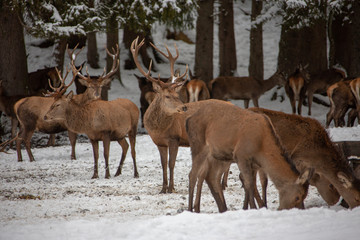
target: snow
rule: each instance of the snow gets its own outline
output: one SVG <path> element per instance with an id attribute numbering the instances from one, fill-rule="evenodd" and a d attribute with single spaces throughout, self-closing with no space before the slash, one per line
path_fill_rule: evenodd
<path id="1" fill-rule="evenodd" d="M 184 239 L 328 239 L 355 239 L 359 237 L 360 207 L 349 211 L 338 204 L 330 207 L 322 200 L 315 188 L 310 187 L 308 196 L 305 201 L 306 211 L 297 209 L 278 211 L 278 192 L 270 181 L 268 189 L 268 209 L 250 210 L 242 210 L 244 192 L 238 177 L 239 172 L 236 166 L 232 165 L 225 197 L 229 211 L 220 214 L 206 184 L 204 184 L 201 202 L 201 214 L 186 211 L 188 204 L 188 175 L 191 168 L 190 148 L 180 148 L 175 168 L 175 194 L 159 194 L 162 183 L 162 173 L 158 150 L 147 134 L 138 134 L 136 144 L 137 162 L 140 178 L 133 178 L 132 154 L 128 153 L 121 176 L 114 177 L 121 155 L 121 148 L 116 142 L 111 142 L 110 161 L 111 179 L 104 179 L 105 172 L 102 154 L 103 149 L 100 144 L 99 179 L 90 179 L 93 172 L 93 157 L 91 144 L 84 140 L 76 145 L 77 160 L 70 160 L 70 147 L 68 142 L 60 142 L 57 147 L 38 148 L 32 149 L 36 162 L 30 163 L 25 150 L 23 150 L 24 162 L 17 162 L 16 152 L 10 149 L 9 154 L 0 153 L 0 239 Z M 249 49 L 248 28 L 251 21 L 236 8 L 236 34 L 238 65 L 238 75 L 247 75 Z M 264 25 L 265 78 L 275 73 L 280 31 L 276 18 Z M 132 75 L 139 72 L 121 69 L 122 78 L 125 88 L 114 79 L 109 95 L 111 100 L 120 97 L 129 98 L 139 106 L 139 92 L 136 78 Z M 52 55 L 53 48 L 40 49 L 30 44 L 39 40 L 27 36 L 26 41 L 30 72 L 53 62 Z M 351 128 L 329 128 L 329 134 L 334 141 L 360 139 L 360 126 Z M 283 102 L 269 100 L 275 90 L 271 90 L 260 98 L 260 106 L 291 113 L 288 97 Z M 187 63 L 193 68 L 195 46 L 176 41 L 180 52 L 179 63 Z M 153 36 L 157 45 L 163 48 L 163 42 L 172 48 L 174 41 L 164 39 L 164 26 L 157 26 Z M 312 116 L 323 124 L 328 108 L 314 103 Z M 98 42 L 101 68 L 105 63 L 105 48 L 106 36 L 98 33 Z M 163 76 L 168 75 L 168 64 L 156 65 Z M 76 59 L 79 63 L 86 59 L 86 50 Z M 102 74 L 102 68 L 97 70 L 89 68 L 89 74 Z M 122 47 L 120 57 L 123 62 L 128 51 Z M 218 44 L 215 40 L 215 65 L 217 67 Z M 194 30 L 186 32 L 194 39 Z M 243 101 L 232 101 L 242 107 Z M 180 64 L 176 66 L 183 71 L 185 66 Z M 279 89 L 278 94 L 284 94 L 283 89 Z M 219 72 L 215 66 L 214 76 Z M 139 126 L 139 132 L 145 132 Z M 302 112 L 307 112 L 306 106 Z"/>

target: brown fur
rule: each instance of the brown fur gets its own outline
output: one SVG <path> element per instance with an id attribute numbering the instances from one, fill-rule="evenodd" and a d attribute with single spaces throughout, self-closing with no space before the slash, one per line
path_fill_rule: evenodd
<path id="1" fill-rule="evenodd" d="M 358 118 L 358 122 L 360 123 L 360 78 L 356 78 L 350 82 L 350 88 L 353 94 L 355 99 L 356 99 L 356 114 Z"/>
<path id="2" fill-rule="evenodd" d="M 325 94 L 329 86 L 344 79 L 346 75 L 345 72 L 339 69 L 334 68 L 330 68 L 320 73 L 312 75 L 310 79 L 309 83 L 307 86 L 308 108 L 308 115 L 311 115 L 311 108 L 313 99 L 313 95 L 317 93 L 320 94 Z"/>
<path id="3" fill-rule="evenodd" d="M 128 134 L 131 146 L 131 151 L 134 167 L 134 177 L 138 177 L 138 174 L 136 165 L 135 146 L 137 129 L 137 125 L 139 117 L 139 111 L 136 105 L 127 99 L 118 99 L 111 101 L 95 100 L 86 104 L 80 105 L 71 99 L 74 97 L 70 94 L 67 96 L 55 101 L 45 116 L 47 122 L 55 121 L 64 124 L 66 128 L 76 133 L 83 133 L 88 136 L 92 144 L 94 155 L 94 173 L 92 178 L 98 178 L 98 141 L 103 141 L 104 147 L 104 154 L 106 169 L 105 178 L 110 178 L 110 173 L 108 164 L 110 141 L 118 141 L 123 150 L 121 160 L 117 171 L 115 175 L 121 174 L 121 170 L 127 153 L 128 144 L 125 138 Z"/>
<path id="4" fill-rule="evenodd" d="M 215 99 L 219 99 L 224 100 L 233 99 L 237 100 L 239 99 L 244 100 L 244 104 L 245 108 L 248 108 L 250 99 L 253 101 L 254 106 L 259 107 L 258 100 L 266 91 L 271 89 L 277 85 L 281 85 L 285 84 L 285 78 L 282 72 L 277 71 L 268 79 L 259 81 L 254 79 L 250 77 L 219 77 L 214 79 L 210 81 L 209 85 L 209 89 L 211 93 L 211 97 Z"/>
<path id="5" fill-rule="evenodd" d="M 290 102 L 292 109 L 292 111 L 295 115 L 296 111 L 299 115 L 301 115 L 302 109 L 302 105 L 304 101 L 307 87 L 309 80 L 310 76 L 306 69 L 308 67 L 306 66 L 304 67 L 300 64 L 293 73 L 289 76 L 287 81 L 285 85 L 285 89 L 286 93 L 290 100 Z M 297 109 L 296 106 L 296 100 L 298 103 Z"/>
<path id="6" fill-rule="evenodd" d="M 325 169 L 329 161 L 344 161 L 338 154 L 337 149 L 335 149 L 326 132 L 319 122 L 313 119 L 271 110 L 258 108 L 253 108 L 249 110 L 265 114 L 270 118 L 281 141 L 286 150 L 291 154 L 291 158 L 300 172 L 308 168 L 313 168 L 315 171 L 313 176 L 310 180 L 310 184 L 315 186 L 325 201 L 330 205 L 337 203 L 339 199 L 339 195 L 337 191 L 333 186 L 326 176 L 329 170 Z M 338 156 L 339 158 L 333 158 L 333 156 Z M 318 170 L 318 168 L 322 168 L 322 170 Z"/>
<path id="7" fill-rule="evenodd" d="M 348 116 L 348 121 L 347 125 L 349 126 L 353 125 L 354 117 L 356 117 L 356 99 L 353 94 L 351 90 L 350 85 L 351 80 L 346 81 L 339 82 L 330 86 L 327 90 L 327 94 L 330 101 L 330 108 L 327 114 L 326 119 L 326 127 L 330 127 L 329 126 L 332 120 L 334 120 L 335 127 L 341 127 L 345 125 L 345 121 L 344 119 L 345 115 L 350 108 L 351 110 Z"/>
<path id="8" fill-rule="evenodd" d="M 236 162 L 241 172 L 244 183 L 245 190 L 249 193 L 249 199 L 251 208 L 255 208 L 254 195 L 253 166 L 256 166 L 268 174 L 279 191 L 280 199 L 280 204 L 279 209 L 284 209 L 295 207 L 303 208 L 303 201 L 307 194 L 306 187 L 306 177 L 303 178 L 308 172 L 299 178 L 298 173 L 283 149 L 277 137 L 270 121 L 266 116 L 242 109 L 232 105 L 216 100 L 207 100 L 199 110 L 188 118 L 186 124 L 192 155 L 193 162 L 192 169 L 189 176 L 190 181 L 189 186 L 189 210 L 192 211 L 193 201 L 193 193 L 196 182 L 198 182 L 195 210 L 200 211 L 199 205 L 202 181 L 206 180 L 218 206 L 220 212 L 225 211 L 227 209 L 220 181 L 223 173 L 232 161 Z"/>
<path id="9" fill-rule="evenodd" d="M 29 80 L 29 90 L 31 95 L 42 93 L 44 93 L 48 91 L 52 91 L 52 90 L 49 84 L 49 78 L 51 81 L 52 86 L 57 87 L 60 85 L 60 79 L 57 74 L 55 67 L 52 67 L 48 68 L 40 69 L 34 72 L 32 72 L 28 74 Z"/>
<path id="10" fill-rule="evenodd" d="M 205 82 L 199 79 L 191 79 L 186 85 L 187 93 L 188 91 L 189 101 L 187 102 L 195 102 L 201 100 L 205 100 L 210 98 L 210 94 Z"/>

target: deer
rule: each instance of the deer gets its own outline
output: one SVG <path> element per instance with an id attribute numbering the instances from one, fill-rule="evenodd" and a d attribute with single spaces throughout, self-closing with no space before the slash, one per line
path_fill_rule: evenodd
<path id="1" fill-rule="evenodd" d="M 94 81 L 88 77 L 84 76 L 80 73 L 81 67 L 78 69 L 74 66 L 76 58 L 83 49 L 75 53 L 77 46 L 71 52 L 67 46 L 66 50 L 71 60 L 70 64 L 73 68 L 67 69 L 65 77 L 62 79 L 60 71 L 57 71 L 58 77 L 61 81 L 60 86 L 56 88 L 52 86 L 50 80 L 49 83 L 53 92 L 48 91 L 46 97 L 34 96 L 23 98 L 14 104 L 14 111 L 20 123 L 20 129 L 16 143 L 17 154 L 19 162 L 23 161 L 21 150 L 21 145 L 23 141 L 31 163 L 35 160 L 31 151 L 30 141 L 34 132 L 38 131 L 51 134 L 47 146 L 54 145 L 54 134 L 68 130 L 63 124 L 55 121 L 49 122 L 45 122 L 43 118 L 45 114 L 55 100 L 61 96 L 70 86 L 73 82 L 75 78 L 80 78 L 82 82 L 88 86 L 87 90 L 82 94 L 77 95 L 73 98 L 80 104 L 83 104 L 89 101 L 100 98 L 102 87 L 108 83 L 113 74 L 115 74 L 114 70 L 117 67 L 116 60 L 119 51 L 113 54 L 112 54 L 107 50 L 108 54 L 114 58 L 113 62 L 112 71 L 105 75 L 105 71 L 96 81 Z M 69 130 L 68 134 L 72 150 L 71 155 L 72 160 L 76 160 L 75 147 L 77 135 Z M 65 85 L 65 80 L 71 69 L 73 74 L 73 78 L 68 85 Z"/>
<path id="2" fill-rule="evenodd" d="M 356 101 L 356 110 L 358 121 L 359 124 L 360 122 L 360 78 L 356 78 L 352 80 L 349 85 L 350 85 L 351 92 L 352 92 Z"/>
<path id="3" fill-rule="evenodd" d="M 273 88 L 277 85 L 281 85 L 285 84 L 286 79 L 283 73 L 277 70 L 271 77 L 266 80 L 258 80 L 251 77 L 241 77 L 225 76 L 221 76 L 210 81 L 208 87 L 211 93 L 211 98 L 224 100 L 233 99 L 237 100 L 240 99 L 244 100 L 244 107 L 248 109 L 250 98 L 253 102 L 254 106 L 259 107 L 258 99 L 266 92 Z"/>
<path id="4" fill-rule="evenodd" d="M 205 82 L 203 80 L 197 79 L 191 79 L 186 85 L 187 92 L 189 97 L 189 102 L 196 102 L 201 100 L 205 100 L 210 98 L 210 93 Z"/>
<path id="5" fill-rule="evenodd" d="M 136 105 L 128 99 L 123 99 L 119 98 L 111 101 L 106 101 L 99 99 L 80 105 L 73 99 L 74 95 L 71 91 L 69 94 L 55 101 L 45 115 L 43 119 L 47 122 L 56 121 L 62 122 L 68 129 L 76 133 L 83 133 L 87 135 L 92 145 L 94 158 L 94 171 L 92 179 L 99 178 L 98 173 L 98 163 L 99 153 L 98 149 L 99 141 L 103 141 L 105 164 L 105 179 L 110 178 L 109 161 L 110 141 L 117 141 L 123 150 L 119 166 L 115 176 L 119 176 L 127 153 L 128 144 L 125 138 L 127 135 L 129 138 L 134 167 L 134 177 L 139 177 L 136 165 L 136 160 L 135 145 L 136 141 L 137 125 L 139 117 L 139 111 Z"/>
<path id="6" fill-rule="evenodd" d="M 183 79 L 187 72 L 188 66 L 183 74 L 175 74 L 174 69 L 174 63 L 179 56 L 179 52 L 175 43 L 176 56 L 174 57 L 166 45 L 165 46 L 168 54 L 166 54 L 151 43 L 152 47 L 170 61 L 170 73 L 171 71 L 170 81 L 165 82 L 161 81 L 160 75 L 157 79 L 151 76 L 151 64 L 149 65 L 149 69 L 146 73 L 139 62 L 138 57 L 139 50 L 144 43 L 144 38 L 139 44 L 139 39 L 138 37 L 132 41 L 130 49 L 135 63 L 139 71 L 152 85 L 153 89 L 156 94 L 145 113 L 144 118 L 144 126 L 159 151 L 162 169 L 163 181 L 160 193 L 171 193 L 175 191 L 174 184 L 174 171 L 176 158 L 179 147 L 189 147 L 188 139 L 185 128 L 185 124 L 186 116 L 197 109 L 197 108 L 202 101 L 190 103 L 186 103 L 192 108 L 185 114 L 179 114 L 174 107 L 173 101 L 179 104 L 185 104 L 180 98 L 180 93 L 187 79 Z M 170 174 L 168 179 L 168 166 Z"/>
<path id="7" fill-rule="evenodd" d="M 60 79 L 57 74 L 56 67 L 47 67 L 43 69 L 39 69 L 36 71 L 28 73 L 29 83 L 29 91 L 31 95 L 42 95 L 40 94 L 45 93 L 48 91 L 52 91 L 51 85 L 56 87 L 60 85 Z"/>
<path id="8" fill-rule="evenodd" d="M 255 185 L 253 175 L 255 167 L 265 172 L 272 180 L 279 192 L 280 205 L 278 209 L 304 208 L 303 201 L 307 194 L 308 181 L 311 177 L 311 169 L 304 170 L 301 174 L 295 167 L 281 143 L 269 118 L 262 114 L 256 113 L 219 100 L 212 99 L 203 101 L 205 103 L 194 113 L 187 118 L 186 123 L 186 128 L 191 149 L 192 161 L 192 167 L 189 176 L 189 205 L 188 210 L 192 211 L 194 206 L 196 212 L 200 212 L 200 198 L 202 182 L 206 181 L 217 204 L 220 213 L 227 210 L 226 204 L 221 183 L 221 177 L 226 172 L 226 168 L 233 162 L 237 164 L 242 176 L 245 191 L 249 193 L 250 208 L 256 208 L 254 200 L 254 189 Z M 193 194 L 196 183 L 198 183 L 195 204 L 193 206 Z M 177 111 L 181 111 L 182 106 L 179 106 Z"/>
<path id="9" fill-rule="evenodd" d="M 118 169 L 114 176 L 120 176 L 129 145 L 125 138 L 127 135 L 129 139 L 134 168 L 134 177 L 137 178 L 139 177 L 136 164 L 136 157 L 135 146 L 136 142 L 137 126 L 139 118 L 139 110 L 133 102 L 127 99 L 120 98 L 110 101 L 105 101 L 98 98 L 81 104 L 76 99 L 72 91 L 65 96 L 55 99 L 43 117 L 43 119 L 46 123 L 50 123 L 54 121 L 62 123 L 68 130 L 77 133 L 83 133 L 87 135 L 92 145 L 94 158 L 94 170 L 92 179 L 99 178 L 98 171 L 99 145 L 98 141 L 103 141 L 105 165 L 105 179 L 110 178 L 109 161 L 110 141 L 117 141 L 123 150 Z M 108 79 L 115 74 L 119 66 L 119 62 L 118 58 L 119 50 L 117 46 L 116 54 L 112 55 L 107 49 L 107 53 L 113 58 L 113 65 L 109 73 L 104 76 L 105 72 L 101 76 L 102 79 Z M 80 69 L 77 69 L 74 64 L 71 64 L 73 71 L 79 75 Z M 89 79 L 90 75 L 84 76 L 80 74 L 80 79 Z"/>
<path id="10" fill-rule="evenodd" d="M 302 111 L 302 105 L 304 101 L 306 94 L 307 86 L 309 82 L 310 76 L 310 75 L 307 70 L 308 65 L 304 66 L 304 67 L 300 64 L 296 69 L 288 78 L 285 84 L 285 89 L 286 93 L 290 100 L 291 108 L 292 106 L 292 112 L 294 115 L 297 111 L 298 115 L 301 115 Z M 296 100 L 298 104 L 296 109 Z"/>
<path id="11" fill-rule="evenodd" d="M 307 85 L 308 110 L 308 114 L 310 117 L 311 113 L 311 110 L 313 98 L 313 95 L 317 93 L 320 94 L 325 94 L 329 86 L 346 78 L 346 73 L 344 70 L 333 67 L 331 68 L 316 74 L 311 75 L 310 79 Z"/>
<path id="12" fill-rule="evenodd" d="M 355 118 L 357 114 L 357 101 L 352 91 L 350 86 L 351 80 L 344 81 L 338 82 L 330 86 L 327 90 L 327 95 L 329 99 L 330 103 L 330 107 L 329 111 L 326 116 L 326 127 L 329 127 L 332 120 L 334 120 L 335 127 L 341 127 L 345 125 L 345 121 L 344 119 L 345 115 L 349 109 L 351 109 L 348 115 L 348 119 L 347 126 L 352 126 Z"/>

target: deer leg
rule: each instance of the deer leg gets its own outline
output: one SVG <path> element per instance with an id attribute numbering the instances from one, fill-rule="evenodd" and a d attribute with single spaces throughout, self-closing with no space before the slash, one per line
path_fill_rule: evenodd
<path id="1" fill-rule="evenodd" d="M 304 97 L 300 96 L 298 102 L 298 115 L 301 115 L 302 111 L 302 105 L 304 101 Z"/>
<path id="2" fill-rule="evenodd" d="M 252 168 L 248 162 L 249 161 L 243 160 L 237 160 L 237 163 L 239 168 L 241 172 L 241 178 L 244 186 L 245 192 L 245 193 L 248 192 L 249 194 L 249 200 L 250 208 L 255 209 L 256 209 L 256 207 L 254 199 L 254 189 L 255 185 L 253 179 L 253 172 Z"/>
<path id="3" fill-rule="evenodd" d="M 160 193 L 166 193 L 167 188 L 168 184 L 167 169 L 168 151 L 168 147 L 164 147 L 158 146 L 158 148 L 160 155 L 161 162 L 163 174 L 163 182 L 162 191 L 161 189 Z"/>
<path id="4" fill-rule="evenodd" d="M 137 124 L 129 134 L 129 138 L 131 149 L 131 153 L 133 161 L 134 171 L 134 176 L 135 178 L 139 178 L 139 174 L 137 169 L 136 160 L 136 153 L 135 148 L 136 140 Z"/>
<path id="5" fill-rule="evenodd" d="M 189 174 L 189 190 L 188 207 L 188 211 L 192 212 L 193 210 L 193 203 L 194 191 L 197 180 L 197 174 L 194 167 L 194 163 L 193 166 Z"/>
<path id="6" fill-rule="evenodd" d="M 168 193 L 171 193 L 175 191 L 174 186 L 174 171 L 175 163 L 178 151 L 179 144 L 178 141 L 172 140 L 170 140 L 169 145 L 169 164 L 170 176 L 170 180 L 168 189 Z"/>
<path id="7" fill-rule="evenodd" d="M 266 207 L 267 209 L 267 191 L 268 179 L 266 173 L 261 170 L 258 171 L 259 175 L 262 188 L 262 200 L 265 208 Z"/>
<path id="8" fill-rule="evenodd" d="M 34 132 L 34 130 L 30 130 L 32 131 L 24 131 L 24 134 L 22 134 L 22 138 L 25 144 L 25 147 L 29 157 L 30 161 L 31 162 L 35 161 L 34 157 L 31 150 L 31 139 Z M 20 150 L 21 152 L 21 147 Z"/>
<path id="9" fill-rule="evenodd" d="M 106 134 L 103 135 L 105 135 L 103 139 L 104 156 L 105 162 L 105 178 L 108 179 L 110 178 L 109 161 L 110 142 L 110 136 Z"/>
<path id="10" fill-rule="evenodd" d="M 98 141 L 94 140 L 90 140 L 93 148 L 94 162 L 94 172 L 92 178 L 92 179 L 99 178 L 98 175 L 98 166 L 99 150 L 99 146 Z"/>
<path id="11" fill-rule="evenodd" d="M 245 100 L 244 101 L 244 107 L 246 110 L 249 106 L 249 101 L 251 100 L 247 99 Z"/>
<path id="12" fill-rule="evenodd" d="M 290 102 L 292 109 L 292 113 L 295 114 L 296 112 L 296 106 L 295 108 L 296 104 L 296 101 L 293 95 L 291 95 L 290 97 L 289 95 Z"/>
<path id="13" fill-rule="evenodd" d="M 230 166 L 229 169 L 226 171 L 225 172 L 223 175 L 222 180 L 222 189 L 225 190 L 228 185 L 227 186 L 228 175 L 229 177 Z"/>
<path id="14" fill-rule="evenodd" d="M 11 118 L 11 138 L 13 139 L 15 137 L 18 124 L 18 122 L 17 118 Z M 10 143 L 10 148 L 13 148 L 13 143 Z"/>
<path id="15" fill-rule="evenodd" d="M 49 139 L 47 145 L 48 146 L 54 146 L 55 144 L 55 134 L 50 134 Z"/>
<path id="16" fill-rule="evenodd" d="M 115 176 L 119 176 L 121 174 L 123 165 L 125 160 L 129 145 L 124 137 L 123 139 L 119 140 L 118 141 L 118 142 L 122 148 L 122 153 L 121 160 L 120 162 L 116 173 Z"/>
<path id="17" fill-rule="evenodd" d="M 330 109 L 326 116 L 326 127 L 328 128 L 332 120 L 333 120 L 335 108 L 332 104 L 330 107 Z"/>
<path id="18" fill-rule="evenodd" d="M 217 167 L 213 167 L 209 169 L 209 173 L 207 174 L 206 181 L 217 204 L 219 211 L 219 212 L 223 212 L 227 211 L 227 208 L 225 200 L 222 189 L 221 182 L 220 184 L 221 180 L 222 173 Z"/>
<path id="19" fill-rule="evenodd" d="M 201 195 L 203 183 L 205 179 L 203 176 L 199 176 L 201 177 L 198 177 L 197 186 L 196 196 L 195 200 L 194 207 L 195 212 L 200 213 L 200 209 Z"/>
<path id="20" fill-rule="evenodd" d="M 73 132 L 69 131 L 68 132 L 68 136 L 70 141 L 71 147 L 71 160 L 76 160 L 75 148 L 77 136 L 77 134 Z"/>
<path id="21" fill-rule="evenodd" d="M 347 127 L 351 127 L 355 125 L 354 124 L 356 118 L 358 114 L 356 109 L 351 109 L 349 113 L 348 112 L 348 116 Z"/>
<path id="22" fill-rule="evenodd" d="M 259 99 L 253 98 L 252 100 L 255 107 L 259 107 L 258 100 Z"/>
<path id="23" fill-rule="evenodd" d="M 311 113 L 311 109 L 313 98 L 313 93 L 312 92 L 308 92 L 308 114 L 310 117 Z"/>

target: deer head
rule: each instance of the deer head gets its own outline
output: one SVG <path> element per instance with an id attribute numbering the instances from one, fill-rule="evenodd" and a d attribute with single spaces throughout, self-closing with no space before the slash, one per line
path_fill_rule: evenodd
<path id="1" fill-rule="evenodd" d="M 160 73 L 157 79 L 151 76 L 151 72 L 152 60 L 150 63 L 147 73 L 142 67 L 138 60 L 138 54 L 139 50 L 144 43 L 144 39 L 138 44 L 138 36 L 132 43 L 130 49 L 132 53 L 135 63 L 138 69 L 147 79 L 153 83 L 153 88 L 157 95 L 154 100 L 154 102 L 158 101 L 158 105 L 159 104 L 170 113 L 174 112 L 179 104 L 183 104 L 179 98 L 179 94 L 178 93 L 185 82 L 186 84 L 187 78 L 183 80 L 184 76 L 187 76 L 188 66 L 186 64 L 186 70 L 181 76 L 179 72 L 176 74 L 174 70 L 174 64 L 179 56 L 179 52 L 175 43 L 176 56 L 174 57 L 166 45 L 165 46 L 168 54 L 166 54 L 160 50 L 152 43 L 150 43 L 152 47 L 169 60 L 170 64 L 170 70 L 171 78 L 170 76 L 171 81 L 165 83 L 160 80 Z"/>

